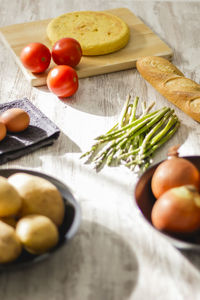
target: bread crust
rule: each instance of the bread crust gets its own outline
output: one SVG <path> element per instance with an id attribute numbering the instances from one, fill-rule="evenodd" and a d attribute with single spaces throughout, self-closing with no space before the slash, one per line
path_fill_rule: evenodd
<path id="1" fill-rule="evenodd" d="M 147 56 L 140 59 L 136 62 L 137 69 L 144 79 L 146 80 L 158 91 L 166 98 L 175 105 L 195 120 L 200 122 L 200 85 L 194 81 L 190 79 L 185 77 L 183 73 L 170 62 L 162 57 L 151 56 Z"/>

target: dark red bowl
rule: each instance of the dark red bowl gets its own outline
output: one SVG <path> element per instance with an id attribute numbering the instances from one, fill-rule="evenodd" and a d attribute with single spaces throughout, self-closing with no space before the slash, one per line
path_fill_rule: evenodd
<path id="1" fill-rule="evenodd" d="M 180 249 L 187 249 L 200 250 L 200 231 L 190 234 L 173 234 L 162 231 L 158 231 L 152 224 L 151 219 L 151 213 L 153 205 L 156 200 L 152 193 L 151 188 L 151 179 L 155 170 L 160 163 L 158 163 L 150 168 L 145 172 L 143 174 L 138 181 L 136 185 L 135 192 L 135 200 L 138 207 L 147 223 L 151 226 L 170 241 L 174 246 Z M 190 160 L 200 171 L 200 156 L 187 156 L 183 158 Z"/>

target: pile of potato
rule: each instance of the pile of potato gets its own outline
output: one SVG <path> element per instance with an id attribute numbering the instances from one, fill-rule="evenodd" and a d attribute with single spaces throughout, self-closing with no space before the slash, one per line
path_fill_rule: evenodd
<path id="1" fill-rule="evenodd" d="M 13 261 L 19 257 L 23 248 L 29 252 L 38 255 L 46 252 L 57 244 L 59 239 L 58 227 L 62 224 L 64 216 L 64 203 L 61 195 L 57 188 L 51 183 L 45 179 L 24 173 L 16 173 L 7 178 L 9 179 L 0 176 L 0 263 L 7 263 Z"/>

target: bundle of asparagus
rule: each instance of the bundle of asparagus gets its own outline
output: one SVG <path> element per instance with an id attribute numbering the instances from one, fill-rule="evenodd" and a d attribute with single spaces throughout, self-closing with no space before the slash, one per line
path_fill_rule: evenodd
<path id="1" fill-rule="evenodd" d="M 121 164 L 122 163 L 133 170 L 136 166 L 143 170 L 144 170 L 150 165 L 152 156 L 157 149 L 170 139 L 179 127 L 180 123 L 173 109 L 165 107 L 150 113 L 154 103 L 147 107 L 145 101 L 142 105 L 142 113 L 137 118 L 136 113 L 139 97 L 135 97 L 133 103 L 130 103 L 131 97 L 132 96 L 128 95 L 118 121 L 107 133 L 96 138 L 97 141 L 88 152 L 82 154 L 81 158 L 86 157 L 88 158 L 87 162 L 93 162 L 96 169 L 101 168 L 104 164 L 111 165 Z"/>

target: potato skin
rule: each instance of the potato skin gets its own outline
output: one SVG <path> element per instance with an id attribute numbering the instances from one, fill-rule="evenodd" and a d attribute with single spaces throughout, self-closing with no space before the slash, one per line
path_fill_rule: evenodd
<path id="1" fill-rule="evenodd" d="M 48 217 L 58 226 L 62 224 L 64 216 L 64 203 L 60 193 L 56 187 L 50 182 L 43 178 L 36 176 L 31 175 L 24 173 L 18 173 L 11 175 L 7 180 L 16 188 L 22 199 L 22 203 L 21 216 L 25 216 L 31 214 L 38 214 L 43 215 Z"/>
<path id="2" fill-rule="evenodd" d="M 22 204 L 22 200 L 19 194 L 15 188 L 9 183 L 7 179 L 1 176 L 0 177 L 0 217 L 5 217 L 12 216 L 18 213 L 20 209 Z"/>
<path id="3" fill-rule="evenodd" d="M 58 243 L 59 237 L 58 230 L 56 226 L 48 217 L 39 215 L 28 215 L 28 216 L 21 218 L 18 222 L 16 228 L 16 233 L 21 242 L 26 250 L 31 253 L 33 254 L 37 254 L 38 255 L 46 252 L 52 248 Z"/>
<path id="4" fill-rule="evenodd" d="M 191 191 L 187 186 L 180 186 L 182 187 L 173 188 L 162 194 L 162 196 L 157 199 L 153 207 L 151 216 L 153 225 L 158 229 L 176 233 L 189 233 L 199 229 L 200 227 L 200 196 L 194 187 L 191 188 L 195 189 Z"/>
<path id="5" fill-rule="evenodd" d="M 22 249 L 22 246 L 19 239 L 16 234 L 14 228 L 5 223 L 1 221 L 0 222 L 0 263 L 8 263 L 13 261 L 17 259 L 21 253 Z"/>

